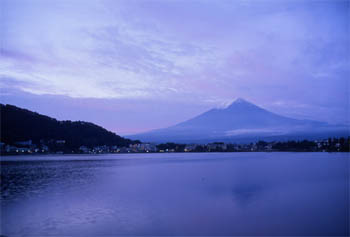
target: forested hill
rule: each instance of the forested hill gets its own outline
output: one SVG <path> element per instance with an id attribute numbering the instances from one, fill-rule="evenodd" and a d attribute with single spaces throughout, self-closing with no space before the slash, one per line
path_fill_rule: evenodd
<path id="1" fill-rule="evenodd" d="M 11 105 L 0 104 L 1 122 L 0 132 L 1 142 L 8 144 L 14 144 L 15 142 L 31 140 L 37 144 L 41 141 L 60 140 L 65 140 L 66 146 L 73 148 L 83 145 L 91 147 L 92 146 L 109 145 L 126 146 L 132 143 L 132 140 L 123 138 L 99 126 L 92 123 L 80 121 L 61 121 L 24 109 Z"/>

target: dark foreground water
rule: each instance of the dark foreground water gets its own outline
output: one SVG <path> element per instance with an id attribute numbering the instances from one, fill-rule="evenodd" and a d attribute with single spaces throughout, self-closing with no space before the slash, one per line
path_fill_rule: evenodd
<path id="1" fill-rule="evenodd" d="M 181 154 L 151 154 L 78 156 L 45 156 L 1 157 L 1 234 L 10 236 L 19 235 L 45 236 L 50 235 L 78 235 L 82 236 L 93 235 L 263 235 L 349 235 L 349 154 L 307 153 L 191 153 Z"/>

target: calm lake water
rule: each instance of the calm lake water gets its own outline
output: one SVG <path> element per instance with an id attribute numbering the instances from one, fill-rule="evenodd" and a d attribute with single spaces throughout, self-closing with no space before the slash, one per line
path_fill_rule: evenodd
<path id="1" fill-rule="evenodd" d="M 340 153 L 174 153 L 172 154 L 139 154 L 55 156 L 33 156 L 1 157 L 1 234 L 8 236 L 19 235 L 45 236 L 52 235 L 78 235 L 82 236 L 103 235 L 298 235 L 325 235 L 332 236 L 349 234 L 349 154 Z"/>

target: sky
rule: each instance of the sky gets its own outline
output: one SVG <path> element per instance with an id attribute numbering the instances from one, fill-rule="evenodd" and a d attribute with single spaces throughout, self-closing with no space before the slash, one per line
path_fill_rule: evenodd
<path id="1" fill-rule="evenodd" d="M 76 0 L 0 0 L 0 103 L 20 106 L 62 120 L 80 120 L 93 122 L 121 135 L 137 133 L 170 126 L 191 118 L 212 108 L 225 107 L 238 97 L 243 98 L 273 112 L 298 119 L 311 119 L 333 123 L 349 124 L 350 32 L 350 0 L 220 0 Z"/>

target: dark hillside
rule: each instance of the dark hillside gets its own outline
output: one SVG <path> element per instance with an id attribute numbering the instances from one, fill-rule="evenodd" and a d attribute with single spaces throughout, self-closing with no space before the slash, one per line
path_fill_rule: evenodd
<path id="1" fill-rule="evenodd" d="M 80 121 L 73 122 L 71 121 L 60 121 L 34 112 L 11 105 L 6 105 L 0 104 L 1 122 L 0 132 L 1 142 L 8 144 L 14 144 L 15 142 L 22 141 L 31 140 L 36 144 L 40 142 L 40 140 L 44 141 L 57 140 L 65 140 L 67 147 L 76 148 L 82 145 L 89 146 L 109 145 L 126 146 L 133 142 L 131 140 L 123 138 L 99 126 L 92 123 Z"/>

